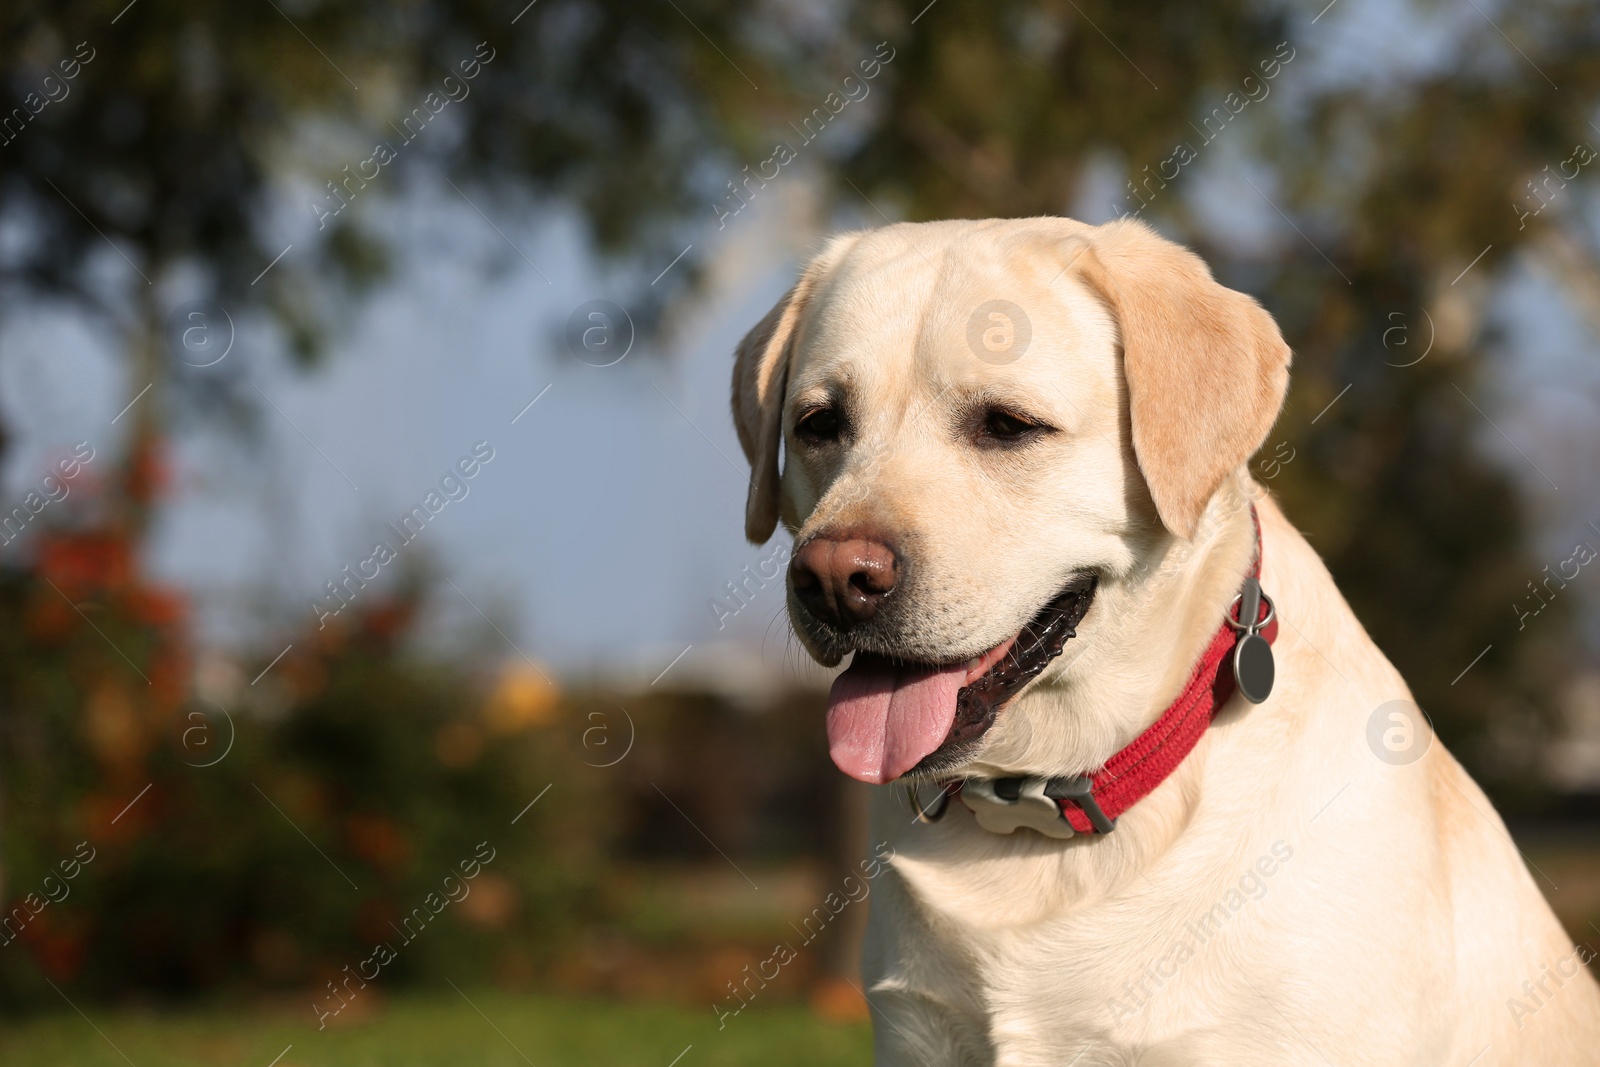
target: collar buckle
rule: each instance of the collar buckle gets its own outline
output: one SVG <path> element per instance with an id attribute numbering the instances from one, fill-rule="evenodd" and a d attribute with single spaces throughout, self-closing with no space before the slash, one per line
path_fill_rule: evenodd
<path id="1" fill-rule="evenodd" d="M 1093 780 L 1085 775 L 1053 778 L 1021 777 L 992 779 L 972 778 L 963 780 L 959 794 L 963 804 L 973 812 L 980 826 L 992 832 L 1010 834 L 1019 828 L 1027 828 L 1054 839 L 1069 839 L 1078 833 L 1065 816 L 1060 801 L 1067 800 L 1076 804 L 1099 834 L 1110 834 L 1115 828 L 1116 820 L 1107 816 L 1093 795 Z"/>
<path id="2" fill-rule="evenodd" d="M 1051 778 L 1045 788 L 1045 795 L 1055 800 L 1070 800 L 1085 814 L 1096 831 L 1103 836 L 1115 830 L 1116 820 L 1107 816 L 1094 796 L 1092 779 L 1086 776 Z M 1065 812 L 1061 815 L 1065 822 Z"/>
<path id="3" fill-rule="evenodd" d="M 1031 829 L 1049 838 L 1068 839 L 1077 834 L 1064 816 L 1058 803 L 1047 795 L 1046 789 L 1052 781 L 1039 777 L 994 778 L 964 778 L 959 796 L 963 804 L 971 810 L 981 828 L 996 833 L 1011 834 L 1020 828 Z"/>

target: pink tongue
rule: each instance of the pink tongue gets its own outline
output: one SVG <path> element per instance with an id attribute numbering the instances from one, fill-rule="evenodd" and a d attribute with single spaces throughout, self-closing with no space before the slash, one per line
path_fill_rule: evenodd
<path id="1" fill-rule="evenodd" d="M 891 781 L 906 772 L 943 743 L 955 718 L 957 693 L 965 683 L 967 666 L 919 667 L 896 665 L 883 657 L 857 653 L 848 669 L 836 678 L 830 693 L 827 726 L 831 757 L 839 769 L 856 779 L 875 784 Z"/>

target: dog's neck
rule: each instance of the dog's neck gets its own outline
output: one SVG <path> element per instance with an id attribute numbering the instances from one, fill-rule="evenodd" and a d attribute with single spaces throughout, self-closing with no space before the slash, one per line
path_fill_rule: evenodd
<path id="1" fill-rule="evenodd" d="M 1248 502 L 1262 491 L 1241 471 L 1214 496 L 1192 541 L 1161 531 L 1127 573 L 1103 576 L 1092 608 L 1057 665 L 1000 718 L 981 757 L 969 773 L 997 777 L 1010 775 L 1065 776 L 1094 771 L 1156 721 L 1184 686 L 1251 564 L 1256 539 Z"/>

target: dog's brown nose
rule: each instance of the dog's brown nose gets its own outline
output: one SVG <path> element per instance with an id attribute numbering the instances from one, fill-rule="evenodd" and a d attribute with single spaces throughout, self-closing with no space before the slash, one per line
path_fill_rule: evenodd
<path id="1" fill-rule="evenodd" d="M 890 547 L 877 539 L 861 536 L 839 539 L 818 536 L 805 543 L 795 554 L 790 567 L 794 589 L 801 602 L 817 617 L 842 629 L 870 620 L 876 613 L 882 601 L 896 586 L 898 567 L 897 557 Z"/>

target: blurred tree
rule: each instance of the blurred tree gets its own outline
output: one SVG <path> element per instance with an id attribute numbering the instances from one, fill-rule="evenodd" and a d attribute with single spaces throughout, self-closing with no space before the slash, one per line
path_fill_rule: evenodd
<path id="1" fill-rule="evenodd" d="M 701 61 L 710 35 L 728 38 L 735 5 L 695 11 L 694 23 L 671 8 L 551 1 L 527 6 L 486 2 L 221 4 L 182 0 L 23 2 L 0 10 L 0 85 L 9 107 L 0 121 L 0 310 L 58 298 L 115 333 L 134 365 L 130 397 L 154 382 L 154 394 L 134 410 L 145 431 L 182 410 L 163 408 L 170 387 L 204 396 L 235 418 L 248 395 L 232 374 L 193 375 L 181 347 L 191 300 L 219 303 L 236 324 L 252 312 L 267 311 L 301 358 L 310 359 L 358 290 L 383 276 L 386 245 L 362 211 L 343 212 L 346 201 L 399 193 L 404 173 L 430 167 L 482 185 L 570 199 L 584 209 L 602 248 L 645 248 L 686 205 L 691 176 L 707 146 L 719 143 L 717 100 L 743 79 L 726 67 Z M 213 313 L 193 340 L 225 326 Z M 427 128 L 449 106 L 445 129 Z"/>
<path id="2" fill-rule="evenodd" d="M 240 315 L 263 310 L 306 355 L 358 287 L 381 276 L 384 244 L 372 214 L 332 205 L 400 189 L 407 172 L 452 175 L 459 192 L 559 199 L 581 207 L 599 247 L 666 261 L 685 229 L 709 226 L 746 161 L 764 160 L 882 40 L 895 50 L 864 105 L 808 159 L 844 204 L 866 218 L 1055 213 L 1103 194 L 1201 249 L 1225 280 L 1262 295 L 1298 352 L 1295 393 L 1278 434 L 1298 456 L 1274 483 L 1450 741 L 1481 740 L 1489 720 L 1549 707 L 1547 658 L 1563 654 L 1560 623 L 1544 621 L 1539 643 L 1511 639 L 1512 605 L 1540 565 L 1525 556 L 1523 510 L 1509 478 L 1475 448 L 1480 419 L 1465 402 L 1491 345 L 1483 323 L 1486 286 L 1521 248 L 1557 248 L 1592 279 L 1594 236 L 1562 203 L 1575 142 L 1587 137 L 1600 71 L 1592 6 L 1539 0 L 1462 24 L 1453 59 L 1376 78 L 1311 75 L 1296 51 L 1348 12 L 1308 14 L 1283 3 L 1110 3 L 1105 0 L 939 0 L 926 6 L 863 0 L 822 9 L 696 0 L 638 6 L 612 0 L 207 3 L 202 0 L 20 1 L 0 12 L 0 83 L 15 105 L 0 121 L 0 307 L 14 309 L 45 294 L 96 315 L 120 335 L 136 367 L 132 389 L 155 383 L 135 434 L 155 437 L 181 391 L 199 389 L 163 336 L 172 307 L 203 296 Z M 1440 329 L 1426 364 L 1384 368 L 1389 315 L 1424 311 Z M 437 135 L 419 130 L 475 55 L 481 68 Z M 1292 224 L 1270 240 L 1233 240 L 1230 212 Z M 364 163 L 378 141 L 400 149 L 374 179 Z M 1458 686 L 1449 680 L 1489 643 L 1495 647 Z M 692 283 L 693 269 L 673 272 L 668 295 Z M 715 241 L 696 241 L 696 258 L 716 255 Z M 1269 62 L 1273 101 L 1260 95 Z"/>

